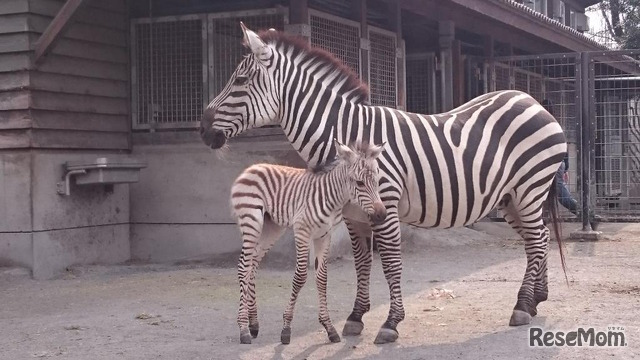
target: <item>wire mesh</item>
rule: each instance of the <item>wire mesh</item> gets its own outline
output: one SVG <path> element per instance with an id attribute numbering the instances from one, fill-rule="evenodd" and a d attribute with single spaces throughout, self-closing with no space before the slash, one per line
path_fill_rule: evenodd
<path id="1" fill-rule="evenodd" d="M 637 219 L 640 215 L 640 57 L 637 53 L 629 52 L 624 55 L 614 53 L 595 57 L 590 70 L 594 95 L 593 113 L 595 118 L 595 212 L 606 219 L 613 220 Z"/>
<path id="2" fill-rule="evenodd" d="M 407 111 L 423 114 L 432 114 L 438 112 L 435 108 L 435 63 L 433 54 L 427 54 L 415 56 L 407 57 L 406 62 L 406 69 L 407 107 Z"/>
<path id="3" fill-rule="evenodd" d="M 224 87 L 247 51 L 241 44 L 243 36 L 239 23 L 241 21 L 249 28 L 255 31 L 273 28 L 279 31 L 283 31 L 286 20 L 284 14 L 275 12 L 271 13 L 259 13 L 253 14 L 245 12 L 241 14 L 218 14 L 214 17 L 210 17 L 210 26 L 212 30 L 210 42 L 211 49 L 210 53 L 211 69 L 211 97 L 216 96 Z"/>
<path id="4" fill-rule="evenodd" d="M 397 93 L 396 38 L 396 34 L 387 34 L 376 31 L 369 31 L 370 49 L 369 82 L 371 97 L 371 104 L 392 107 L 397 107 Z"/>
<path id="5" fill-rule="evenodd" d="M 360 24 L 353 22 L 316 11 L 310 11 L 310 24 L 311 32 L 310 41 L 312 45 L 323 49 L 330 52 L 353 70 L 359 75 L 360 73 Z"/>
<path id="6" fill-rule="evenodd" d="M 577 96 L 576 66 L 580 66 L 575 55 L 558 54 L 557 56 L 537 57 L 512 57 L 498 58 L 487 68 L 492 69 L 493 73 L 490 91 L 514 89 L 528 93 L 544 106 L 557 120 L 565 132 L 568 143 L 568 180 L 566 184 L 573 199 L 577 201 L 580 210 L 582 197 L 577 181 L 580 170 L 577 132 L 579 120 L 576 116 Z M 566 210 L 561 213 L 567 218 L 572 217 L 578 220 Z"/>
<path id="7" fill-rule="evenodd" d="M 136 77 L 134 83 L 136 103 L 134 109 L 135 127 L 143 127 L 152 125 L 172 123 L 193 123 L 199 121 L 202 113 L 204 92 L 202 67 L 203 63 L 202 20 L 198 18 L 170 21 L 134 22 L 134 64 Z"/>

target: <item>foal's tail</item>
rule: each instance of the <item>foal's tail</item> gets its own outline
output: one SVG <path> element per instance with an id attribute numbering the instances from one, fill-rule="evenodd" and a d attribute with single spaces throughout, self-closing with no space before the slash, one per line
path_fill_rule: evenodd
<path id="1" fill-rule="evenodd" d="M 548 215 L 547 223 L 551 223 L 553 226 L 554 234 L 556 238 L 558 244 L 562 267 L 567 285 L 569 284 L 567 275 L 566 270 L 566 265 L 563 247 L 561 232 L 561 225 L 560 220 L 558 214 L 558 197 L 557 190 L 555 182 L 556 179 L 554 178 L 549 189 L 547 198 L 545 202 L 545 207 L 547 211 Z"/>

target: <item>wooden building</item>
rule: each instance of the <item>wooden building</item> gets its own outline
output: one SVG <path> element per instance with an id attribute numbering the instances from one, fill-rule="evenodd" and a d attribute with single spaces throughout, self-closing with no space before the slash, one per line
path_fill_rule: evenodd
<path id="1" fill-rule="evenodd" d="M 243 54 L 239 21 L 243 20 L 252 29 L 274 28 L 307 37 L 312 44 L 330 50 L 352 68 L 371 86 L 371 102 L 426 113 L 443 112 L 487 89 L 479 74 L 484 60 L 502 55 L 536 54 L 603 49 L 581 34 L 586 28 L 585 7 L 598 2 L 590 0 L 292 0 L 6 0 L 0 2 L 0 265 L 19 265 L 31 268 L 35 277 L 48 279 L 73 264 L 122 262 L 127 260 L 172 261 L 236 252 L 241 244 L 229 215 L 228 194 L 230 181 L 245 167 L 260 160 L 303 165 L 277 128 L 257 129 L 231 143 L 232 152 L 218 156 L 202 145 L 195 130 L 205 105 L 222 88 Z M 56 188 L 66 173 L 63 163 L 75 161 L 92 161 L 101 157 L 142 160 L 147 164 L 136 184 L 108 186 L 72 186 L 70 196 L 59 195 Z M 280 252 L 292 251 L 287 245 L 282 245 Z"/>

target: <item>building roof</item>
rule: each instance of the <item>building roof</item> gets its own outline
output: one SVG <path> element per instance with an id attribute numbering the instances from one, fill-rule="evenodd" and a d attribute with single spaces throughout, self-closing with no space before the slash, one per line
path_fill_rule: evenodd
<path id="1" fill-rule="evenodd" d="M 502 2 L 522 11 L 526 13 L 537 21 L 542 21 L 548 24 L 556 27 L 560 30 L 587 42 L 599 49 L 607 50 L 609 48 L 586 36 L 582 33 L 556 20 L 542 14 L 528 7 L 513 0 L 491 0 Z M 592 5 L 601 1 L 588 0 L 583 1 L 578 1 L 586 6 Z"/>

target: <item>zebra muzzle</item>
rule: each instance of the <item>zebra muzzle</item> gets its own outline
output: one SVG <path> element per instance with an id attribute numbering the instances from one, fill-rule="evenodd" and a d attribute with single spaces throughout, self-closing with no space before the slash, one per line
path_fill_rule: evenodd
<path id="1" fill-rule="evenodd" d="M 373 224 L 381 224 L 386 218 L 387 213 L 386 210 L 385 206 L 381 203 L 377 203 L 375 204 L 374 205 L 374 209 L 373 213 L 369 214 L 369 217 Z"/>
<path id="2" fill-rule="evenodd" d="M 226 137 L 222 131 L 216 130 L 210 129 L 212 130 L 207 130 L 201 131 L 201 136 L 204 143 L 209 146 L 213 149 L 218 149 L 222 147 L 226 142 Z"/>

